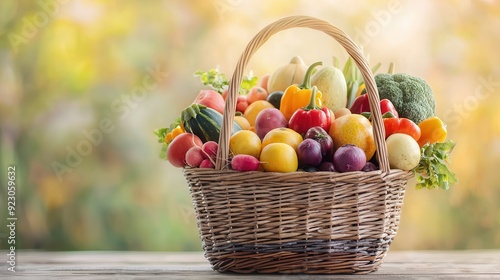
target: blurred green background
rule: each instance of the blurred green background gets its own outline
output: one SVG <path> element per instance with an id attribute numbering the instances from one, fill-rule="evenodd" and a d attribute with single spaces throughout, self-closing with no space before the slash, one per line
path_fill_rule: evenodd
<path id="1" fill-rule="evenodd" d="M 405 200 L 399 232 L 391 249 L 473 249 L 500 248 L 500 178 L 497 171 L 500 164 L 499 55 L 500 6 L 497 1 L 349 1 L 245 1 L 241 0 L 185 1 L 145 1 L 51 0 L 29 1 L 1 0 L 0 5 L 0 147 L 1 154 L 0 237 L 2 249 L 6 243 L 6 175 L 9 164 L 17 166 L 17 248 L 56 250 L 201 250 L 189 193 L 181 171 L 158 159 L 159 146 L 152 132 L 155 128 L 169 125 L 185 106 L 189 105 L 203 86 L 192 74 L 199 69 L 207 70 L 216 67 L 229 76 L 248 41 L 264 26 L 284 16 L 302 14 L 324 19 L 341 28 L 363 47 L 372 65 L 381 61 L 383 72 L 391 61 L 396 64 L 396 72 L 406 72 L 426 79 L 434 90 L 439 116 L 448 123 L 449 137 L 458 143 L 452 158 L 452 167 L 461 181 L 449 190 L 416 191 L 410 182 Z M 343 49 L 328 36 L 313 30 L 293 29 L 275 35 L 254 56 L 247 70 L 259 77 L 286 63 L 295 55 L 300 55 L 308 64 L 320 60 L 329 63 L 334 55 L 344 62 L 347 57 Z"/>

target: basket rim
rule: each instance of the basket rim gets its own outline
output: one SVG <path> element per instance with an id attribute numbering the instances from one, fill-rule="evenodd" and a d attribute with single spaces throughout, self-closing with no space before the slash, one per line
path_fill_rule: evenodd
<path id="1" fill-rule="evenodd" d="M 197 181 L 214 182 L 218 181 L 232 184 L 235 182 L 248 184 L 249 183 L 258 183 L 282 180 L 282 182 L 298 182 L 311 183 L 315 182 L 320 183 L 325 182 L 329 182 L 333 184 L 343 182 L 371 183 L 384 181 L 388 182 L 396 180 L 408 180 L 414 177 L 414 172 L 398 169 L 391 169 L 391 172 L 384 172 L 380 170 L 366 171 L 356 171 L 340 173 L 341 172 L 321 171 L 315 171 L 312 177 L 311 172 L 301 171 L 290 172 L 286 173 L 254 171 L 242 172 L 229 169 L 224 169 L 220 170 L 209 168 L 184 167 L 183 172 L 185 177 Z M 227 188 L 238 187 L 242 187 L 237 184 L 233 186 L 227 184 L 223 186 Z M 281 188 L 283 187 L 265 185 L 270 188 Z M 210 187 L 215 189 L 215 186 Z"/>
<path id="2" fill-rule="evenodd" d="M 295 174 L 307 174 L 314 173 L 314 175 L 323 175 L 327 174 L 333 176 L 340 176 L 341 174 L 345 174 L 368 175 L 368 177 L 372 175 L 391 175 L 393 176 L 397 174 L 411 174 L 413 178 L 414 170 L 406 170 L 391 168 L 389 172 L 385 172 L 381 170 L 363 171 L 351 171 L 347 172 L 329 171 L 325 171 L 319 170 L 312 172 L 305 171 L 300 169 L 296 171 L 290 172 L 276 172 L 268 171 L 264 172 L 260 171 L 248 171 L 244 172 L 238 171 L 231 169 L 217 169 L 209 168 L 191 167 L 186 165 L 182 168 L 183 172 L 190 171 L 195 171 L 215 173 L 219 173 L 248 174 L 272 174 L 276 176 L 281 176 L 286 177 Z"/>

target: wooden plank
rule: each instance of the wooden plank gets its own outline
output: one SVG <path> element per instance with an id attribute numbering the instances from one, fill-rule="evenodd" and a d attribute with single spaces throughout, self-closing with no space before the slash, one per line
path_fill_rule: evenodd
<path id="1" fill-rule="evenodd" d="M 362 276 L 344 275 L 321 275 L 317 276 L 307 275 L 239 275 L 228 273 L 220 273 L 212 271 L 202 252 L 47 252 L 21 251 L 17 253 L 17 266 L 16 279 L 66 279 L 70 278 L 85 279 L 107 279 L 111 278 L 128 279 L 143 279 L 156 277 L 166 279 L 240 279 L 244 280 L 253 279 L 355 279 L 451 279 L 500 279 L 500 250 L 490 251 L 391 251 L 387 256 L 380 270 L 371 274 Z M 4 261 L 1 267 L 0 279 L 11 279 L 12 273 L 8 272 Z"/>

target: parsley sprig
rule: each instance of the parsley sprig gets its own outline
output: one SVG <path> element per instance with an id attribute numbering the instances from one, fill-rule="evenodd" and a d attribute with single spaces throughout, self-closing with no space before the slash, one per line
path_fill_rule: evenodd
<path id="1" fill-rule="evenodd" d="M 166 137 L 166 135 L 176 128 L 180 123 L 181 121 L 180 117 L 177 117 L 171 125 L 167 128 L 159 128 L 153 131 L 154 135 L 156 135 L 158 143 L 162 143 L 162 148 L 159 155 L 161 159 L 163 159 L 168 160 L 166 150 L 167 152 L 168 144 L 170 144 L 165 141 Z"/>
<path id="2" fill-rule="evenodd" d="M 201 82 L 205 85 L 212 87 L 216 91 L 222 94 L 229 86 L 229 81 L 224 73 L 219 72 L 217 68 L 207 71 L 197 70 L 194 74 L 195 77 L 199 77 Z M 258 77 L 253 76 L 252 72 L 247 76 L 243 76 L 241 85 L 239 91 L 240 94 L 246 95 L 253 86 L 257 85 Z"/>
<path id="3" fill-rule="evenodd" d="M 449 158 L 452 151 L 456 144 L 455 142 L 449 140 L 442 143 L 425 144 L 421 149 L 421 158 L 418 166 L 414 170 L 417 181 L 416 188 L 419 189 L 426 188 L 430 189 L 441 188 L 445 190 L 448 190 L 450 186 L 457 183 L 458 179 L 455 174 L 449 169 L 448 164 Z"/>

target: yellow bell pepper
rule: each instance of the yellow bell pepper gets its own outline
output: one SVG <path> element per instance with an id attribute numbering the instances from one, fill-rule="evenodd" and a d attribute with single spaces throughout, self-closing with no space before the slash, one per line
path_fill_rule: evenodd
<path id="1" fill-rule="evenodd" d="M 288 87 L 284 92 L 280 102 L 280 110 L 288 121 L 296 110 L 306 106 L 310 103 L 311 99 L 312 89 L 310 80 L 314 68 L 317 66 L 322 64 L 320 61 L 311 65 L 307 70 L 304 77 L 303 83 L 300 85 L 295 84 Z M 322 94 L 318 91 L 316 94 L 316 104 L 318 107 L 322 107 Z"/>
<path id="2" fill-rule="evenodd" d="M 356 93 L 356 97 L 359 97 L 365 88 L 365 84 L 363 83 L 361 83 L 358 88 L 357 92 Z"/>
<path id="3" fill-rule="evenodd" d="M 182 125 L 177 125 L 173 130 L 167 133 L 165 137 L 165 141 L 167 144 L 171 142 L 174 138 L 185 131 L 181 126 Z"/>
<path id="4" fill-rule="evenodd" d="M 418 141 L 419 146 L 421 147 L 427 143 L 432 144 L 438 142 L 444 142 L 447 136 L 447 132 L 446 125 L 437 116 L 433 116 L 424 120 L 418 124 L 421 131 L 421 135 Z"/>

